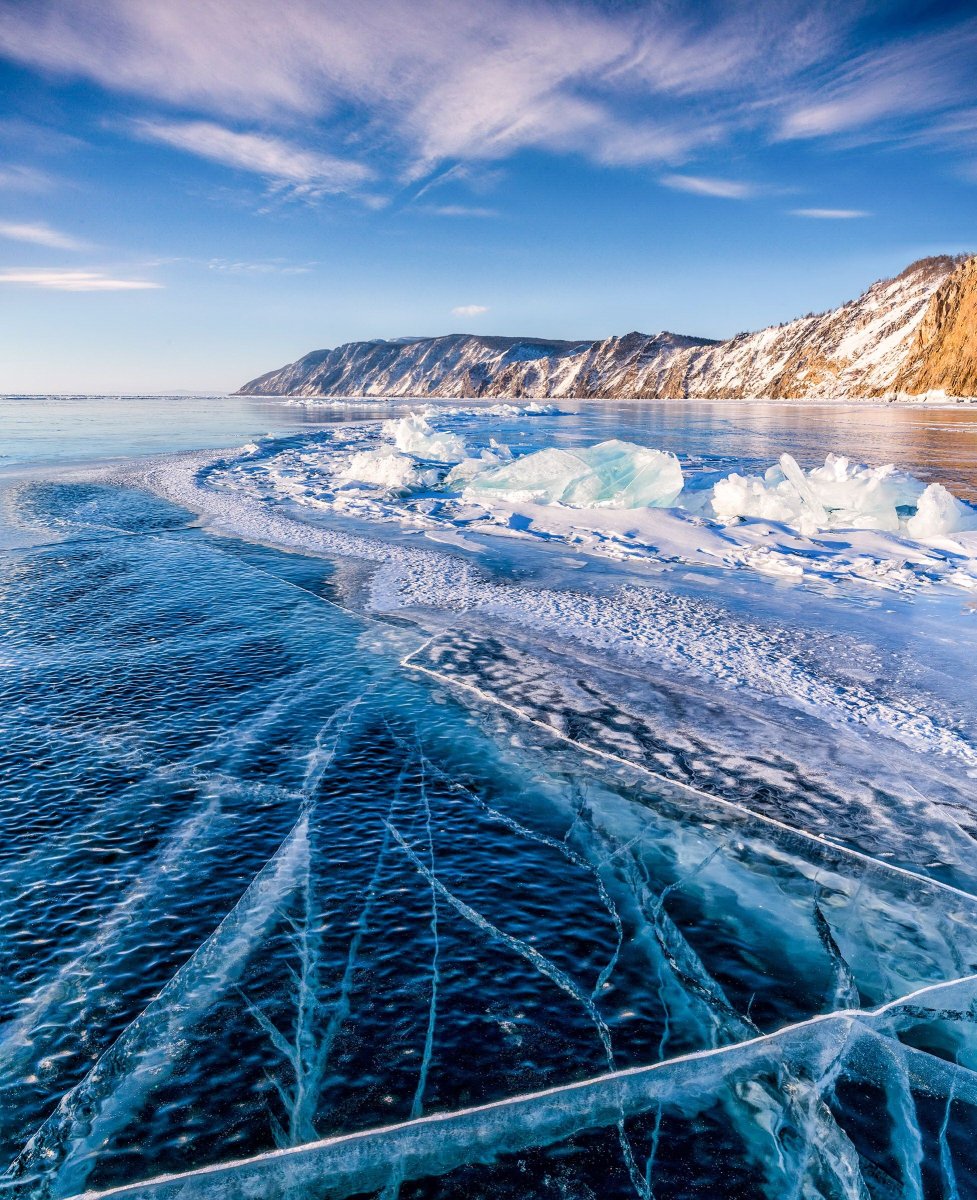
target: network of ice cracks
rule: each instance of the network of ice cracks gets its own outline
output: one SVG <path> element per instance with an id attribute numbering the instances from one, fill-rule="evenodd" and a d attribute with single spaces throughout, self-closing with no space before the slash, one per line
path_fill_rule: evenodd
<path id="1" fill-rule="evenodd" d="M 23 628 L 16 615 L 7 688 L 20 671 L 26 735 L 36 737 L 50 662 L 38 653 L 50 627 L 59 629 L 58 669 L 67 671 L 79 713 L 98 706 L 103 749 L 120 754 L 131 790 L 106 785 L 104 803 L 70 831 L 96 852 L 146 808 L 172 810 L 172 820 L 148 852 L 133 848 L 129 883 L 106 905 L 90 899 L 70 943 L 18 995 L 13 1019 L 0 1027 L 6 1119 L 14 1081 L 42 1089 L 69 1057 L 69 1087 L 27 1137 L 3 1183 L 14 1197 L 67 1197 L 85 1192 L 146 1197 L 525 1195 L 525 1153 L 541 1155 L 547 1176 L 567 1162 L 608 1195 L 859 1197 L 971 1194 L 977 1171 L 969 1131 L 977 1104 L 977 898 L 963 891 L 684 788 L 623 789 L 574 757 L 541 779 L 539 744 L 503 751 L 411 682 L 399 663 L 404 634 L 351 619 L 306 590 L 267 574 L 275 562 L 260 556 L 229 566 L 227 549 L 153 534 L 144 551 L 132 538 L 18 557 L 12 580 L 41 580 L 58 603 Z M 105 980 L 110 968 L 136 956 L 149 917 L 172 938 L 224 879 L 217 921 L 123 1021 Z M 33 964 L 61 831 L 33 837 L 3 864 L 4 918 L 36 921 L 25 962 Z M 250 699 L 204 684 L 245 653 L 276 616 L 262 684 Z M 172 1175 L 105 1189 L 98 1168 L 136 1148 L 169 1164 Z M 192 728 L 154 702 L 160 670 L 190 672 L 184 687 Z M 211 1126 L 245 1119 L 264 1134 L 269 1150 L 243 1159 Z M 155 604 L 193 628 L 192 652 L 149 622 Z M 83 721 L 58 739 L 62 762 L 89 761 Z M 216 613 L 200 628 L 200 580 L 211 580 L 235 621 Z M 229 903 L 226 880 L 246 840 L 258 856 Z M 124 714 L 113 709 L 134 649 L 139 658 Z M 220 1103 L 231 1081 L 251 1102 L 244 1114 Z M 403 660 L 438 674 L 439 659 L 415 650 Z M 108 627 L 93 646 L 91 614 L 108 606 Z M 192 1091 L 205 1123 L 189 1121 L 183 1090 Z M 295 758 L 272 769 L 286 730 Z M 152 1128 L 170 1110 L 187 1124 Z M 259 1084 L 250 1093 L 236 1075 L 251 1070 Z M 17 938 L 7 950 L 24 976 Z M 468 1102 L 456 1103 L 461 1070 Z"/>
<path id="2" fill-rule="evenodd" d="M 701 470 L 688 472 L 675 454 L 614 439 L 590 446 L 547 446 L 519 454 L 490 437 L 480 450 L 469 445 L 472 410 L 425 409 L 394 420 L 370 423 L 295 444 L 262 443 L 210 473 L 210 481 L 313 510 L 434 528 L 445 527 L 560 542 L 620 560 L 682 562 L 750 568 L 779 577 L 821 580 L 852 579 L 881 588 L 911 590 L 939 582 L 977 590 L 977 512 L 938 483 L 926 484 L 894 466 L 867 467 L 830 453 L 823 465 L 804 471 L 787 452 L 761 475 L 726 474 L 717 478 Z M 507 417 L 559 415 L 545 406 L 503 406 L 497 415 Z M 495 409 L 486 409 L 474 434 L 481 444 Z"/>

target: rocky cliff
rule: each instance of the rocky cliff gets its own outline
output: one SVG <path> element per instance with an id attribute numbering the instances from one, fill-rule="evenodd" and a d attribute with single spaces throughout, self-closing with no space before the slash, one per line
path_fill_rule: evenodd
<path id="1" fill-rule="evenodd" d="M 977 395 L 977 259 L 941 256 L 917 261 L 895 278 L 881 281 L 840 308 L 720 342 L 663 332 L 652 336 L 636 332 L 589 343 L 468 335 L 353 343 L 316 352 L 244 385 L 240 394 L 305 396 L 518 397 L 689 397 L 712 398 L 757 397 L 786 398 L 871 397 L 897 391 L 915 394 L 941 388 L 954 395 Z"/>
<path id="2" fill-rule="evenodd" d="M 970 258 L 963 262 L 945 281 L 932 296 L 894 383 L 897 390 L 913 393 L 942 390 L 953 396 L 977 396 L 977 258 Z"/>

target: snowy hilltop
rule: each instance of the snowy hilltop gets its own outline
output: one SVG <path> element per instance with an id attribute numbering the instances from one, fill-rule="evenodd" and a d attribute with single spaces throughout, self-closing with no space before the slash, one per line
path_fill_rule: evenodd
<path id="1" fill-rule="evenodd" d="M 945 392 L 957 396 L 977 395 L 977 259 L 942 256 L 918 260 L 895 278 L 874 283 L 863 295 L 839 308 L 719 342 L 664 332 L 652 336 L 636 332 L 591 343 L 457 334 L 440 337 L 359 342 L 317 352 L 244 384 L 239 394 L 306 396 L 669 398 L 864 398 Z"/>

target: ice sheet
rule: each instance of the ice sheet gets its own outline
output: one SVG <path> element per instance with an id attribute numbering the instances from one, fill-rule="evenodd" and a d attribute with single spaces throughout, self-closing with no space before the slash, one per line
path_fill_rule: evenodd
<path id="1" fill-rule="evenodd" d="M 666 1113 L 674 1136 L 684 1142 L 709 1131 L 709 1113 L 717 1107 L 734 1136 L 722 1163 L 707 1163 L 701 1192 L 694 1179 L 685 1194 L 713 1196 L 735 1170 L 752 1172 L 754 1195 L 824 1197 L 864 1200 L 872 1194 L 866 1180 L 879 1181 L 879 1157 L 890 1167 L 882 1178 L 905 1197 L 924 1195 L 922 1135 L 917 1126 L 917 1105 L 936 1100 L 971 1117 L 977 1105 L 972 1038 L 964 1016 L 974 1006 L 975 978 L 969 977 L 924 990 L 872 1011 L 853 1011 L 815 1019 L 742 1044 L 529 1095 L 229 1164 L 206 1172 L 160 1179 L 102 1195 L 144 1200 L 263 1196 L 289 1200 L 314 1193 L 336 1198 L 380 1190 L 390 1181 L 446 1175 L 471 1162 L 491 1164 L 533 1148 L 559 1146 L 563 1157 L 573 1156 L 576 1136 L 621 1122 L 636 1128 L 646 1113 L 656 1118 L 649 1132 L 658 1129 Z M 957 1168 L 971 1178 L 975 1161 L 965 1141 L 956 1138 L 952 1154 L 944 1126 L 939 1134 L 944 1195 L 960 1195 L 953 1182 Z M 878 1148 L 865 1146 L 853 1107 L 841 1098 L 860 1087 L 868 1089 L 862 1104 L 874 1122 Z M 917 1033 L 952 1044 L 964 1062 L 946 1061 L 912 1047 Z M 790 1101 L 782 1108 L 772 1103 L 771 1080 L 792 1080 Z M 659 1139 L 653 1135 L 644 1176 L 650 1185 L 656 1174 Z"/>
<path id="2" fill-rule="evenodd" d="M 174 1169 L 177 1179 L 135 1185 L 131 1195 L 291 1195 L 290 1189 L 384 1189 L 537 1151 L 522 1192 L 560 1159 L 585 1172 L 587 1128 L 601 1140 L 607 1195 L 648 1197 L 692 1153 L 705 1185 L 727 1170 L 751 1180 L 751 1195 L 861 1197 L 883 1162 L 898 1195 L 923 1194 L 931 1122 L 919 1095 L 941 1100 L 935 1143 L 944 1174 L 969 1178 L 958 1105 L 970 1101 L 970 988 L 917 992 L 977 970 L 973 896 L 950 852 L 966 846 L 971 823 L 964 785 L 977 763 L 967 706 L 919 674 L 940 669 L 940 646 L 920 611 L 910 628 L 927 652 L 896 663 L 892 642 L 813 597 L 746 591 L 748 602 L 623 573 L 567 580 L 538 553 L 490 561 L 472 533 L 448 554 L 400 532 L 385 539 L 301 519 L 322 495 L 318 446 L 300 437 L 275 466 L 289 499 L 267 484 L 265 447 L 212 469 L 205 456 L 126 469 L 127 475 L 189 502 L 224 531 L 371 563 L 370 608 L 457 629 L 424 645 L 415 627 L 352 617 L 320 584 L 321 559 L 285 556 L 158 522 L 127 530 L 126 505 L 93 492 L 75 499 L 116 536 L 7 563 L 11 667 L 3 682 L 9 715 L 34 773 L 62 787 L 43 811 L 56 830 L 10 831 L 0 856 L 0 904 L 19 1020 L 9 1032 L 20 1059 L 38 1052 L 37 1091 L 3 1106 L 3 1131 L 17 1157 L 6 1181 L 14 1197 L 62 1197 Z M 917 800 L 917 837 L 897 842 L 881 827 L 869 846 L 822 779 L 787 761 L 797 720 L 844 756 L 864 746 L 866 776 L 880 759 L 928 792 L 946 777 L 962 786 Z M 637 683 L 665 681 L 700 738 L 684 745 L 646 713 Z M 570 666 L 559 678 L 460 629 L 519 630 Z M 244 829 L 264 837 L 250 871 L 215 903 L 214 842 L 232 859 Z M 94 713 L 108 809 L 85 813 L 77 765 L 94 757 L 80 714 Z M 718 540 L 721 528 L 661 510 L 609 510 L 614 521 L 676 521 Z M 827 823 L 800 827 L 777 793 L 799 788 Z M 460 682 L 480 690 L 479 720 L 447 699 Z M 603 690 L 611 669 L 590 676 L 589 655 L 636 682 L 629 692 Z M 133 772 L 132 746 L 155 763 L 148 783 L 114 787 Z M 735 739 L 746 762 L 731 762 L 710 722 Z M 10 798 L 19 819 L 34 812 L 41 794 Z M 806 622 L 787 619 L 791 597 L 814 607 Z M 60 913 L 55 947 L 43 948 L 51 907 Z M 526 504 L 566 518 L 604 511 Z M 336 459 L 379 449 L 368 433 Z M 872 790 L 864 788 L 849 804 L 871 815 Z M 71 855 L 80 834 L 93 851 L 81 865 Z M 883 1150 L 866 1144 L 858 1123 L 868 1121 Z M 723 698 L 751 715 L 729 724 Z M 489 1192 L 468 1180 L 444 1195 Z M 164 837 L 143 831 L 161 809 Z M 274 830 L 257 806 L 275 800 Z M 695 1151 L 722 1135 L 723 1154 Z M 155 915 L 156 941 L 136 938 Z M 157 954 L 178 939 L 164 973 Z M 76 999 L 106 993 L 104 1010 Z M 849 1100 L 869 1088 L 870 1112 Z M 123 855 L 110 842 L 134 829 Z M 725 794 L 747 782 L 753 797 Z"/>

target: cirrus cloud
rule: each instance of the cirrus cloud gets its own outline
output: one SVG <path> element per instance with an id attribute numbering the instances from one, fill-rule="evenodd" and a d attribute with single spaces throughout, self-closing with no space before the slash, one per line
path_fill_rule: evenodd
<path id="1" fill-rule="evenodd" d="M 822 138 L 915 119 L 932 124 L 933 115 L 971 101 L 974 95 L 974 62 L 977 57 L 977 19 L 970 19 L 951 27 L 876 46 L 830 67 L 826 76 L 813 87 L 802 84 L 797 95 L 792 97 L 776 134 L 782 140 Z"/>
<path id="2" fill-rule="evenodd" d="M 99 0 L 34 0 L 0 6 L 0 55 L 59 78 L 92 80 L 108 90 L 179 110 L 182 120 L 155 118 L 131 126 L 136 135 L 251 173 L 307 196 L 355 193 L 369 180 L 418 185 L 450 164 L 498 162 L 526 150 L 578 155 L 600 166 L 676 169 L 712 147 L 748 138 L 760 149 L 769 141 L 870 137 L 898 125 L 901 139 L 937 127 L 957 146 L 954 113 L 976 103 L 977 19 L 943 19 L 901 40 L 869 0 L 707 0 L 692 6 L 653 0 L 638 5 L 579 0 L 379 0 L 362 6 L 335 0 Z M 732 200 L 758 194 L 749 185 L 682 171 L 685 190 Z"/>
<path id="3" fill-rule="evenodd" d="M 78 251 L 88 249 L 89 244 L 54 229 L 43 223 L 21 223 L 0 221 L 0 237 L 7 239 L 55 249 Z"/>
<path id="4" fill-rule="evenodd" d="M 451 204 L 437 205 L 421 206 L 419 211 L 434 216 L 457 218 L 472 218 L 483 219 L 494 218 L 500 215 L 497 209 L 486 207 Z"/>
<path id="5" fill-rule="evenodd" d="M 0 270 L 0 284 L 19 285 L 57 291 L 76 292 L 96 292 L 159 289 L 162 285 L 154 281 L 112 278 L 101 272 L 51 269 L 12 269 Z"/>
<path id="6" fill-rule="evenodd" d="M 486 306 L 474 304 L 455 306 L 451 311 L 452 316 L 469 317 L 475 317 L 487 313 L 490 309 Z"/>
<path id="7" fill-rule="evenodd" d="M 818 208 L 802 208 L 791 210 L 791 215 L 810 219 L 833 220 L 842 220 L 866 218 L 871 215 L 868 211 L 852 209 L 830 208 Z"/>
<path id="8" fill-rule="evenodd" d="M 274 183 L 292 186 L 301 191 L 323 193 L 344 193 L 354 190 L 371 178 L 373 172 L 362 164 L 320 152 L 303 149 L 278 137 L 252 132 L 237 132 L 210 121 L 176 122 L 141 120 L 132 123 L 138 136 L 230 167 L 259 175 Z"/>
<path id="9" fill-rule="evenodd" d="M 0 166 L 0 189 L 13 191 L 28 192 L 42 192 L 51 190 L 55 182 L 45 173 L 33 167 L 20 164 L 7 164 Z"/>
<path id="10" fill-rule="evenodd" d="M 702 196 L 739 200 L 751 198 L 757 194 L 757 189 L 754 185 L 739 181 L 683 174 L 669 174 L 659 179 L 663 185 L 674 190 L 679 190 Z"/>
<path id="11" fill-rule="evenodd" d="M 350 131 L 360 156 L 374 152 L 400 159 L 399 177 L 416 180 L 445 160 L 495 160 L 528 148 L 577 153 L 603 164 L 673 163 L 723 134 L 735 109 L 727 93 L 764 91 L 831 53 L 853 20 L 834 0 L 815 0 L 802 16 L 774 0 L 718 0 L 685 10 L 657 2 L 639 6 L 607 6 L 576 0 L 485 0 L 477 4 L 427 0 L 381 0 L 359 7 L 337 0 L 224 0 L 220 3 L 182 0 L 34 0 L 31 4 L 0 6 L 0 55 L 66 78 L 88 78 L 109 89 L 222 119 L 283 130 L 316 122 L 340 143 Z M 265 155 L 267 149 L 219 144 L 220 161 Z M 712 102 L 707 115 L 684 103 L 694 96 Z"/>

